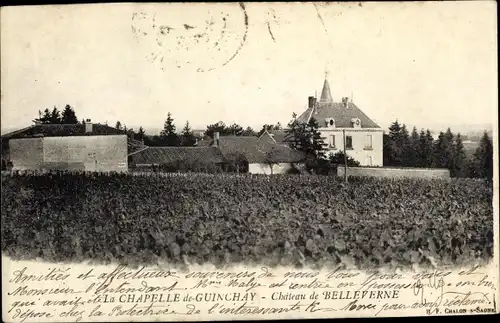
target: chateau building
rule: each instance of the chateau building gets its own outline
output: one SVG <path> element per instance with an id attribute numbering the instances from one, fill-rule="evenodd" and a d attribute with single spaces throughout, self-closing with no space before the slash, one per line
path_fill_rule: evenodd
<path id="1" fill-rule="evenodd" d="M 308 97 L 308 108 L 298 117 L 298 121 L 307 123 L 313 117 L 319 124 L 319 130 L 325 142 L 327 151 L 327 155 L 336 153 L 344 150 L 344 141 L 347 155 L 355 159 L 363 166 L 383 166 L 383 130 L 373 121 L 359 108 L 351 101 L 347 97 L 343 97 L 340 102 L 334 102 L 327 79 L 325 79 L 320 99 L 312 96 Z"/>

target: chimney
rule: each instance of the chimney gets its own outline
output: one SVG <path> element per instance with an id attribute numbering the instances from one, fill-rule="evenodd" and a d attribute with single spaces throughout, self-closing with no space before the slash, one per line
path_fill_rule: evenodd
<path id="1" fill-rule="evenodd" d="M 314 103 L 315 99 L 313 96 L 309 96 L 308 99 L 308 107 L 310 108 L 314 107 Z"/>
<path id="2" fill-rule="evenodd" d="M 91 133 L 93 130 L 93 125 L 91 121 L 91 119 L 86 119 L 85 122 L 85 132 L 87 133 Z"/>
<path id="3" fill-rule="evenodd" d="M 343 97 L 342 100 L 343 105 L 345 108 L 349 108 L 348 107 L 349 98 L 347 97 Z"/>
<path id="4" fill-rule="evenodd" d="M 213 145 L 211 146 L 215 147 L 218 147 L 220 142 L 219 139 L 219 132 L 214 132 L 213 141 Z"/>

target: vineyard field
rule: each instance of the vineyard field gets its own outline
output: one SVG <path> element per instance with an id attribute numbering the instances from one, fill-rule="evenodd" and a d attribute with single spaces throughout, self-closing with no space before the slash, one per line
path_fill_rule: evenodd
<path id="1" fill-rule="evenodd" d="M 296 266 L 326 266 L 344 264 L 359 268 L 456 265 L 489 261 L 493 253 L 493 226 L 492 183 L 484 180 L 460 179 L 439 180 L 351 178 L 347 184 L 337 177 L 304 175 L 264 175 L 232 176 L 191 174 L 184 176 L 154 176 L 119 174 L 60 174 L 2 176 L 1 237 L 3 254 L 18 259 L 43 259 L 49 261 L 88 261 L 134 263 L 211 263 L 218 265 L 237 263 Z"/>

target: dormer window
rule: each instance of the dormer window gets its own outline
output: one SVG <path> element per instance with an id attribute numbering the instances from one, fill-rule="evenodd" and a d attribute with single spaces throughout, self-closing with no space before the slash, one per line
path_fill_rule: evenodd
<path id="1" fill-rule="evenodd" d="M 353 128 L 360 128 L 361 126 L 361 122 L 359 118 L 352 118 L 351 121 Z"/>
<path id="2" fill-rule="evenodd" d="M 332 118 L 325 118 L 325 123 L 327 128 L 335 128 L 335 120 Z"/>

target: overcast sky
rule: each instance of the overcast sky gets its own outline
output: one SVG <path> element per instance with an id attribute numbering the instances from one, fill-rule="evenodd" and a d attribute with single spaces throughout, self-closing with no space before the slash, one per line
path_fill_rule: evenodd
<path id="1" fill-rule="evenodd" d="M 38 110 L 69 104 L 74 107 L 79 118 L 90 118 L 95 122 L 114 124 L 118 120 L 132 128 L 160 129 L 169 110 L 180 129 L 188 119 L 195 129 L 220 120 L 260 129 L 263 123 L 287 123 L 293 112 L 300 113 L 307 107 L 307 96 L 321 92 L 326 69 L 334 100 L 340 101 L 343 96 L 351 97 L 362 110 L 384 128 L 397 118 L 406 124 L 427 127 L 436 124 L 455 125 L 488 123 L 497 120 L 497 84 L 496 3 L 484 1 L 469 2 L 419 3 L 323 4 L 301 3 L 193 4 L 113 4 L 1 8 L 1 132 L 30 125 Z"/>

